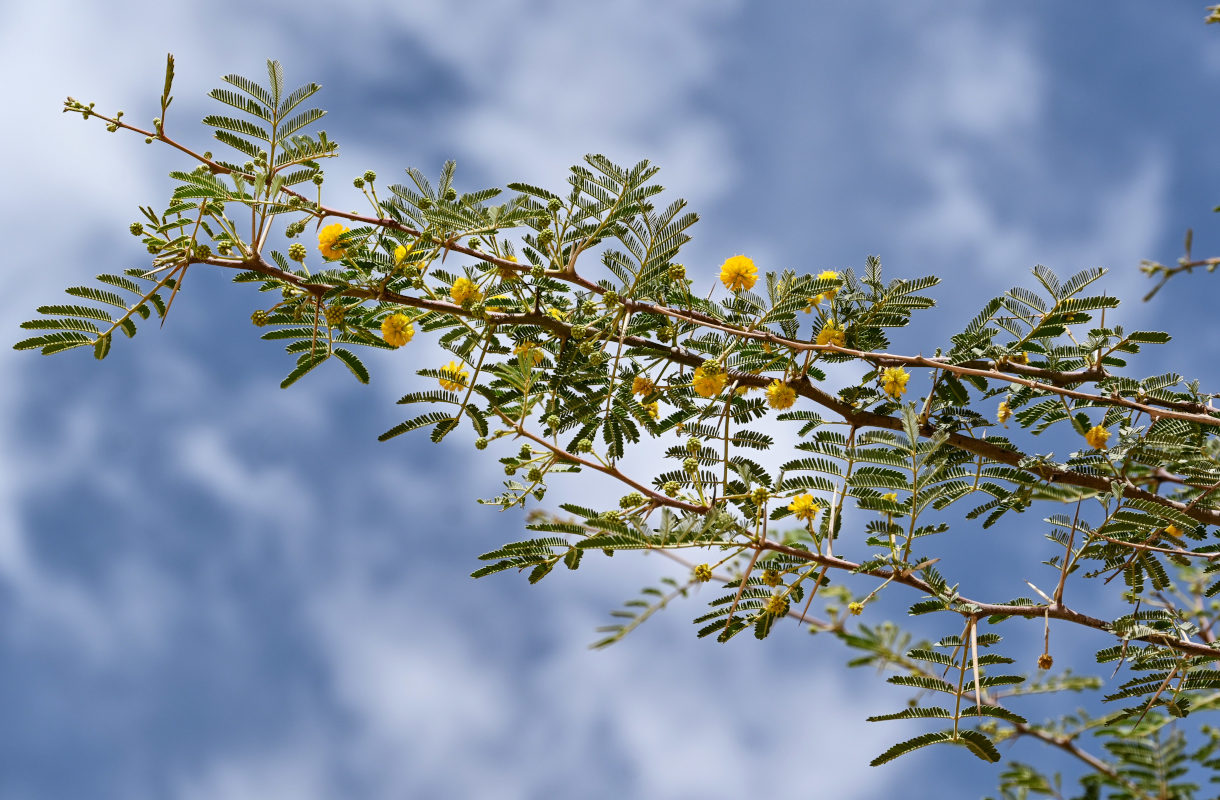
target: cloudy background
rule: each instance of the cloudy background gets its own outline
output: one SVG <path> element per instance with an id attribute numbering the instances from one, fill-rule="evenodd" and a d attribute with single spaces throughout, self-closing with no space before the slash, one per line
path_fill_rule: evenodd
<path id="1" fill-rule="evenodd" d="M 760 645 L 747 637 L 723 647 L 693 638 L 697 602 L 678 607 L 606 652 L 586 649 L 609 610 L 673 567 L 659 558 L 600 560 L 531 588 L 513 574 L 471 582 L 476 555 L 520 534 L 523 519 L 474 505 L 499 489 L 499 468 L 457 441 L 435 448 L 421 435 L 378 445 L 375 436 L 402 418 L 392 401 L 419 383 L 410 356 L 374 358 L 374 385 L 360 388 L 342 368 L 323 368 L 288 392 L 277 387 L 289 359 L 248 325 L 258 298 L 198 270 L 161 331 L 151 324 L 99 366 L 85 350 L 49 359 L 0 348 L 0 799 L 81 797 L 192 800 L 443 797 L 887 797 L 914 774 L 938 769 L 941 797 L 990 792 L 998 772 L 959 751 L 924 751 L 885 769 L 866 766 L 901 730 L 862 721 L 902 702 L 873 675 L 844 674 L 839 645 L 789 628 Z M 684 260 L 705 281 L 727 254 L 749 252 L 764 269 L 853 267 L 878 252 L 894 275 L 942 274 L 941 303 L 898 347 L 929 353 L 965 315 L 1043 262 L 1062 274 L 1101 264 L 1113 270 L 1106 288 L 1134 301 L 1145 289 L 1140 258 L 1176 259 L 1185 227 L 1195 226 L 1196 252 L 1217 254 L 1214 90 L 1220 53 L 1201 4 L 978 3 L 500 2 L 299 3 L 105 4 L 48 1 L 6 5 L 0 59 L 7 80 L 0 166 L 6 275 L 0 317 L 13 342 L 34 307 L 95 274 L 145 264 L 145 253 L 125 231 L 139 204 L 161 203 L 175 155 L 58 112 L 68 93 L 144 124 L 155 114 L 166 51 L 179 63 L 170 134 L 206 148 L 206 93 L 229 71 L 261 79 L 265 57 L 282 60 L 290 83 L 321 82 L 326 128 L 345 156 L 327 169 L 337 188 L 370 167 L 391 182 L 410 164 L 431 175 L 455 157 L 462 189 L 520 180 L 555 186 L 586 151 L 660 164 L 662 181 L 703 216 Z M 1151 305 L 1131 304 L 1123 319 L 1169 330 L 1179 340 L 1156 365 L 1207 377 L 1218 356 L 1213 286 L 1201 276 L 1172 282 Z M 1035 532 L 1018 528 L 976 552 L 1044 557 Z M 1021 745 L 1006 752 L 1028 760 L 1046 755 Z"/>

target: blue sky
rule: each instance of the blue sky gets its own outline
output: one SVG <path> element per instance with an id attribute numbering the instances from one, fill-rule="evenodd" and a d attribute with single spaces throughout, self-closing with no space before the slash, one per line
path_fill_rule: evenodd
<path id="1" fill-rule="evenodd" d="M 677 608 L 606 652 L 585 649 L 608 611 L 669 568 L 659 559 L 614 558 L 530 587 L 512 575 L 471 582 L 476 555 L 520 534 L 523 519 L 474 505 L 499 489 L 499 466 L 457 441 L 438 448 L 421 436 L 378 445 L 375 436 L 401 419 L 393 400 L 419 383 L 412 370 L 432 363 L 428 345 L 374 359 L 374 385 L 361 388 L 340 368 L 322 370 L 287 392 L 277 388 L 288 358 L 248 325 L 254 294 L 194 272 L 163 330 L 148 326 L 99 365 L 83 350 L 50 359 L 0 348 L 0 800 L 76 797 L 194 800 L 439 797 L 887 797 L 917 769 L 942 769 L 940 796 L 982 796 L 997 774 L 961 753 L 923 752 L 885 770 L 866 765 L 899 734 L 862 720 L 902 702 L 872 675 L 843 675 L 838 644 L 797 632 L 720 647 L 692 636 L 698 601 Z M 942 274 L 941 307 L 895 341 L 896 350 L 931 352 L 963 317 L 1043 263 L 1064 274 L 1099 264 L 1113 269 L 1107 288 L 1135 302 L 1145 289 L 1140 258 L 1176 259 L 1185 227 L 1194 226 L 1197 253 L 1216 254 L 1214 136 L 1220 53 L 1201 4 L 615 2 L 427 2 L 323 4 L 93 4 L 51 1 L 7 8 L 0 58 L 9 80 L 0 170 L 9 287 L 0 299 L 0 318 L 15 341 L 19 321 L 95 273 L 142 265 L 146 255 L 126 230 L 139 205 L 162 201 L 174 154 L 58 113 L 67 94 L 146 123 L 154 115 L 166 51 L 179 63 L 170 133 L 205 147 L 206 93 L 229 71 L 261 78 L 264 58 L 279 58 L 291 83 L 319 81 L 326 128 L 345 155 L 327 170 L 337 188 L 370 167 L 391 182 L 410 164 L 430 174 L 455 157 L 461 188 L 523 180 L 555 186 L 586 151 L 660 164 L 662 181 L 702 215 L 684 262 L 706 281 L 725 256 L 746 251 L 765 269 L 858 267 L 873 252 L 897 275 Z M 1212 285 L 1197 276 L 1171 283 L 1152 304 L 1125 306 L 1124 319 L 1176 334 L 1157 366 L 1207 378 L 1218 357 Z M 617 497 L 608 486 L 561 484 L 548 497 Z M 993 552 L 1037 553 L 1018 529 Z"/>

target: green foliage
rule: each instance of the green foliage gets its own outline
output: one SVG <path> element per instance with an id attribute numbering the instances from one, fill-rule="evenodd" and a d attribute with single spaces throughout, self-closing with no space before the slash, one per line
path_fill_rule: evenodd
<path id="1" fill-rule="evenodd" d="M 657 167 L 644 160 L 628 167 L 589 154 L 556 190 L 526 182 L 461 191 L 453 161 L 432 182 L 415 168 L 381 192 L 371 171 L 355 180 L 370 208 L 363 214 L 326 206 L 320 160 L 339 153 L 323 131 L 309 132 L 324 112 L 305 105 L 320 89 L 313 83 L 286 92 L 281 65 L 268 61 L 266 84 L 232 74 L 210 96 L 225 108 L 203 118 L 213 137 L 245 161 L 231 164 L 169 138 L 163 126 L 174 72 L 171 58 L 154 138 L 172 144 L 195 162 L 170 174 L 171 200 L 131 227 L 153 256 L 150 269 L 99 275 L 97 286 L 71 287 L 71 303 L 42 306 L 17 347 L 51 353 L 88 345 L 103 359 L 116 329 L 132 337 L 140 320 L 166 316 L 189 268 L 227 268 L 271 300 L 251 320 L 293 358 L 283 388 L 333 359 L 366 384 L 372 375 L 355 346 L 393 352 L 418 336 L 434 339 L 452 362 L 416 365 L 421 383 L 398 400 L 412 411 L 380 439 L 427 428 L 436 443 L 463 427 L 498 458 L 507 477 L 500 495 L 480 502 L 502 508 L 535 504 L 567 473 L 600 474 L 628 492 L 610 509 L 563 503 L 565 515 L 533 511 L 529 537 L 484 553 L 474 578 L 516 571 L 535 584 L 556 570 L 578 571 L 588 558 L 655 551 L 673 558 L 681 571 L 627 601 L 593 646 L 614 644 L 663 609 L 695 596 L 708 607 L 694 618 L 696 636 L 723 643 L 748 629 L 760 640 L 783 630 L 787 616 L 812 633 L 829 632 L 853 652 L 849 665 L 872 667 L 912 694 L 907 706 L 872 721 L 930 721 L 937 728 L 898 742 L 872 761 L 879 765 L 935 743 L 956 746 L 989 763 L 1001 760 L 997 744 L 1023 736 L 1061 749 L 1085 766 L 1081 797 L 1191 797 L 1196 774 L 1220 775 L 1215 734 L 1185 724 L 1220 703 L 1213 595 L 1220 593 L 1220 439 L 1213 395 L 1179 374 L 1128 375 L 1127 357 L 1170 340 L 1165 332 L 1125 330 L 1107 319 L 1120 302 L 1099 288 L 1104 269 L 1087 269 L 1063 280 L 1039 264 L 1031 282 L 989 300 L 933 357 L 890 352 L 892 333 L 932 306 L 937 276 L 889 277 L 875 255 L 858 270 L 748 269 L 727 275 L 709 293 L 678 260 L 698 219 L 681 199 L 663 200 Z M 967 597 L 942 560 L 951 547 L 1017 515 L 1043 562 L 1027 581 L 1037 596 L 1004 600 Z M 1051 623 L 1091 630 L 1103 643 L 1095 658 L 1115 674 L 1052 673 Z M 1021 713 L 1030 696 L 1071 692 L 1111 704 L 1104 718 L 1071 711 L 1037 724 Z M 1062 797 L 1061 779 L 1014 761 L 999 774 L 1003 798 Z M 905 592 L 911 615 L 942 635 L 929 643 L 894 623 L 848 625 L 880 599 Z M 1041 625 L 1042 657 L 1002 652 L 996 625 Z M 138 131 L 70 99 L 66 109 Z M 1099 594 L 1109 595 L 1108 618 L 1081 609 Z M 643 466 L 632 454 L 647 444 L 661 457 Z M 1040 680 L 1020 673 L 1027 663 L 1039 667 Z M 318 246 L 294 241 L 309 229 Z"/>

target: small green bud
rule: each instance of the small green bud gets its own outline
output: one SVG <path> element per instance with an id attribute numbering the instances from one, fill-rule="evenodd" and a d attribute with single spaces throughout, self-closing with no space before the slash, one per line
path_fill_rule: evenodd
<path id="1" fill-rule="evenodd" d="M 546 418 L 546 422 L 548 426 L 551 430 L 557 430 L 559 426 L 560 422 L 560 418 L 556 414 L 551 414 Z"/>
<path id="2" fill-rule="evenodd" d="M 669 276 L 672 281 L 682 281 L 686 279 L 686 271 L 683 264 L 671 264 L 669 267 Z"/>
<path id="3" fill-rule="evenodd" d="M 527 459 L 531 457 L 532 453 L 529 445 L 523 445 L 520 450 L 518 456 L 521 459 Z"/>
<path id="4" fill-rule="evenodd" d="M 607 360 L 608 356 L 603 351 L 599 350 L 589 355 L 589 359 L 593 366 L 599 366 Z"/>
<path id="5" fill-rule="evenodd" d="M 210 246 L 206 244 L 197 244 L 194 251 L 195 257 L 202 259 L 210 258 L 212 254 Z"/>
<path id="6" fill-rule="evenodd" d="M 675 497 L 680 489 L 680 484 L 676 481 L 667 481 L 662 486 L 662 490 L 665 495 L 669 497 Z"/>
<path id="7" fill-rule="evenodd" d="M 154 141 L 152 137 L 146 137 L 144 140 L 145 144 L 150 144 Z"/>
<path id="8" fill-rule="evenodd" d="M 698 459 L 692 456 L 685 459 L 684 458 L 683 465 L 685 471 L 692 474 L 697 472 L 699 464 Z"/>
<path id="9" fill-rule="evenodd" d="M 454 201 L 457 197 L 457 192 L 451 187 L 446 189 L 443 195 L 443 199 L 448 202 Z"/>
<path id="10" fill-rule="evenodd" d="M 666 326 L 661 329 L 661 334 L 664 339 L 672 340 L 676 334 L 676 329 L 672 326 Z"/>
<path id="11" fill-rule="evenodd" d="M 540 245 L 545 246 L 554 239 L 554 232 L 549 227 L 539 232 L 537 239 Z"/>
<path id="12" fill-rule="evenodd" d="M 252 324 L 258 327 L 262 327 L 266 325 L 268 320 L 268 313 L 264 310 L 257 310 L 252 313 L 251 318 Z"/>
<path id="13" fill-rule="evenodd" d="M 214 154 L 210 151 L 205 151 L 203 154 L 203 158 L 210 160 L 212 159 L 213 155 Z"/>
<path id="14" fill-rule="evenodd" d="M 588 330 L 587 326 L 581 325 L 574 325 L 571 329 L 571 334 L 574 339 L 582 339 L 586 337 L 588 333 Z"/>
<path id="15" fill-rule="evenodd" d="M 248 173 L 254 171 L 255 165 L 253 161 L 246 161 L 243 165 L 243 171 Z"/>
<path id="16" fill-rule="evenodd" d="M 324 178 L 323 173 L 319 171 L 312 176 L 312 182 L 316 185 L 320 186 L 324 183 Z"/>
<path id="17" fill-rule="evenodd" d="M 765 487 L 756 487 L 751 494 L 751 499 L 754 504 L 761 507 L 768 499 L 770 497 L 770 493 Z"/>
<path id="18" fill-rule="evenodd" d="M 376 179 L 376 173 L 372 170 L 367 170 L 363 175 L 364 180 L 370 183 L 374 182 Z"/>
<path id="19" fill-rule="evenodd" d="M 533 265 L 530 270 L 530 276 L 536 280 L 543 278 L 545 274 L 545 268 L 541 265 Z"/>
<path id="20" fill-rule="evenodd" d="M 429 209 L 432 205 L 432 200 L 426 196 L 423 196 L 419 201 L 417 206 L 421 209 Z"/>
<path id="21" fill-rule="evenodd" d="M 486 438 L 480 437 L 475 440 L 474 446 L 478 450 L 485 450 L 488 444 Z"/>
<path id="22" fill-rule="evenodd" d="M 594 344 L 591 342 L 583 342 L 578 346 L 578 350 L 581 355 L 588 357 L 592 355 L 594 351 Z"/>
<path id="23" fill-rule="evenodd" d="M 591 301 L 586 301 L 581 304 L 581 312 L 586 315 L 592 316 L 596 313 L 597 307 L 595 303 Z"/>
<path id="24" fill-rule="evenodd" d="M 290 245 L 288 250 L 288 254 L 291 260 L 298 262 L 303 262 L 307 256 L 307 248 L 303 243 L 297 242 Z"/>
<path id="25" fill-rule="evenodd" d="M 344 307 L 337 305 L 331 305 L 326 308 L 324 312 L 324 316 L 328 326 L 335 328 L 340 327 L 344 322 L 346 311 Z"/>
<path id="26" fill-rule="evenodd" d="M 144 233 L 144 228 L 142 224 L 138 222 L 133 222 L 129 227 L 130 233 L 135 236 L 140 236 Z"/>
<path id="27" fill-rule="evenodd" d="M 580 453 L 587 453 L 591 452 L 593 448 L 592 441 L 588 439 L 580 439 L 576 445 L 576 451 Z"/>
<path id="28" fill-rule="evenodd" d="M 692 437 L 687 441 L 687 451 L 693 454 L 699 451 L 702 443 L 698 438 Z"/>
<path id="29" fill-rule="evenodd" d="M 551 198 L 547 203 L 547 208 L 549 212 L 554 213 L 560 210 L 562 206 L 562 202 L 557 198 Z"/>
<path id="30" fill-rule="evenodd" d="M 543 473 L 541 469 L 533 466 L 527 473 L 527 478 L 530 482 L 535 483 L 540 482 L 543 478 Z"/>
<path id="31" fill-rule="evenodd" d="M 517 468 L 514 464 L 506 464 L 504 470 L 504 471 L 507 476 L 511 476 L 515 475 Z"/>
<path id="32" fill-rule="evenodd" d="M 544 498 L 546 490 L 546 486 L 537 486 L 533 491 L 533 495 L 536 500 L 540 501 Z"/>
<path id="33" fill-rule="evenodd" d="M 632 492 L 622 497 L 619 502 L 620 508 L 624 510 L 636 507 L 645 503 L 645 496 L 638 492 Z"/>
<path id="34" fill-rule="evenodd" d="M 353 180 L 353 186 L 358 189 L 362 189 L 365 185 L 363 178 L 358 177 Z"/>
<path id="35" fill-rule="evenodd" d="M 612 307 L 617 304 L 621 300 L 616 290 L 607 290 L 603 296 L 603 300 L 607 307 Z"/>
<path id="36" fill-rule="evenodd" d="M 412 280 L 411 284 L 414 289 L 424 289 L 424 281 L 420 276 Z"/>

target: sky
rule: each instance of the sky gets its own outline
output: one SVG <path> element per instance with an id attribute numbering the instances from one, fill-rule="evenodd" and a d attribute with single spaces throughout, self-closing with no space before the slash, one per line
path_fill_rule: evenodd
<path id="1" fill-rule="evenodd" d="M 984 796 L 998 773 L 961 752 L 923 751 L 885 769 L 866 765 L 905 730 L 863 720 L 900 707 L 904 697 L 871 674 L 847 673 L 839 644 L 792 628 L 766 640 L 715 645 L 692 635 L 699 599 L 678 605 L 607 651 L 587 649 L 611 610 L 674 567 L 658 557 L 601 559 L 532 587 L 513 574 L 472 581 L 477 555 L 523 534 L 524 517 L 476 505 L 500 490 L 500 467 L 456 438 L 436 447 L 421 434 L 378 444 L 376 436 L 403 418 L 393 400 L 417 387 L 433 348 L 369 356 L 375 381 L 365 388 L 336 366 L 281 391 L 290 358 L 248 324 L 259 297 L 196 269 L 163 328 L 147 325 L 100 365 L 84 349 L 50 358 L 0 348 L 0 800 L 74 797 L 193 800 L 443 797 L 890 797 L 917 770 L 938 775 L 937 796 Z M 747 252 L 763 269 L 836 270 L 879 253 L 891 275 L 941 274 L 937 308 L 895 339 L 896 351 L 930 352 L 991 297 L 1045 264 L 1062 274 L 1104 265 L 1126 321 L 1175 335 L 1154 366 L 1208 378 L 1220 357 L 1210 277 L 1182 277 L 1144 305 L 1140 259 L 1175 260 L 1188 225 L 1198 254 L 1217 253 L 1214 83 L 1220 72 L 1220 49 L 1201 4 L 772 3 L 721 0 L 440 2 L 96 4 L 51 0 L 6 6 L 0 57 L 8 81 L 0 163 L 7 288 L 0 298 L 0 320 L 14 342 L 33 309 L 97 274 L 146 264 L 146 252 L 127 232 L 139 205 L 163 202 L 177 155 L 59 113 L 67 94 L 144 124 L 155 115 L 166 51 L 178 60 L 170 134 L 206 149 L 207 92 L 233 71 L 261 80 L 266 57 L 282 61 L 289 83 L 320 82 L 326 129 L 344 156 L 326 168 L 337 188 L 369 168 L 394 183 L 409 164 L 432 176 L 453 157 L 462 190 L 520 180 L 556 188 L 586 152 L 657 163 L 662 183 L 702 215 L 683 257 L 695 280 L 709 281 L 725 256 Z M 1020 529 L 973 539 L 981 590 L 1002 579 L 986 566 L 1040 552 L 1041 538 Z M 605 500 L 618 495 L 602 485 L 563 483 L 547 499 Z M 1045 755 L 1022 745 L 1004 752 L 1029 760 Z M 333 202 L 356 204 L 355 192 L 337 189 Z"/>

